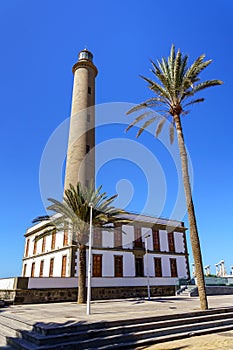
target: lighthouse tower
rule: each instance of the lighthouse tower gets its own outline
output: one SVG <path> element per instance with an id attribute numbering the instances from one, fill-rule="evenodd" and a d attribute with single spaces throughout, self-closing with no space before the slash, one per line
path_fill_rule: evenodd
<path id="1" fill-rule="evenodd" d="M 97 75 L 98 71 L 96 67 L 93 63 L 93 56 L 91 52 L 85 49 L 78 54 L 78 60 L 73 67 L 74 78 L 73 89 L 71 113 L 67 157 L 64 189 L 68 189 L 70 184 L 76 186 L 78 181 L 83 185 L 88 186 L 91 180 L 95 184 L 95 152 L 94 150 L 95 144 L 95 78 Z"/>

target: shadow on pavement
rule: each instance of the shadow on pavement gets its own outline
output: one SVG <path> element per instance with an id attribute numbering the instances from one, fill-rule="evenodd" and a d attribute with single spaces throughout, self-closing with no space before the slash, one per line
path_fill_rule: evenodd
<path id="1" fill-rule="evenodd" d="M 168 347 L 165 349 L 163 350 L 180 350 L 189 348 L 189 346 L 185 346 L 187 345 L 178 347 L 177 346 L 173 347 Z M 138 350 L 142 350 L 147 349 L 149 350 L 150 348 L 151 347 L 145 346 L 147 347 L 142 347 L 135 349 Z M 153 346 L 152 344 L 151 349 L 152 350 L 153 350 Z"/>

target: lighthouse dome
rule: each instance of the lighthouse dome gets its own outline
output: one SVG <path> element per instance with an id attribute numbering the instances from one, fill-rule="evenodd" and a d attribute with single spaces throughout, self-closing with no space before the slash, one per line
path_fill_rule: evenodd
<path id="1" fill-rule="evenodd" d="M 81 51 L 80 50 L 78 57 L 79 62 L 81 60 L 88 60 L 92 62 L 93 58 L 93 55 L 89 50 L 85 49 Z"/>

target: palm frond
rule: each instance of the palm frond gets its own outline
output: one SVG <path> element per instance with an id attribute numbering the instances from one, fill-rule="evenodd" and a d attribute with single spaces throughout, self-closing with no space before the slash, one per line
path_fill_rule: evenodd
<path id="1" fill-rule="evenodd" d="M 205 54 L 203 54 L 199 56 L 187 70 L 187 71 L 184 77 L 184 80 L 191 81 L 192 81 L 193 77 L 197 75 L 196 73 L 195 73 L 197 69 L 203 61 L 205 57 Z"/>
<path id="2" fill-rule="evenodd" d="M 147 127 L 153 123 L 159 118 L 161 117 L 158 115 L 154 117 L 145 122 L 141 128 L 139 130 L 136 136 L 137 139 Z"/>
<path id="3" fill-rule="evenodd" d="M 135 106 L 128 111 L 127 110 L 126 115 L 128 115 L 135 112 L 145 108 L 147 108 L 147 104 L 148 103 L 145 102 L 141 103 Z"/>
<path id="4" fill-rule="evenodd" d="M 169 129 L 170 143 L 173 144 L 174 140 L 174 123 L 171 123 Z"/>
<path id="5" fill-rule="evenodd" d="M 172 44 L 170 52 L 170 56 L 168 58 L 168 63 L 169 65 L 172 78 L 173 80 L 174 78 L 174 73 L 175 57 L 175 46 L 176 45 Z"/>
<path id="6" fill-rule="evenodd" d="M 149 112 L 144 112 L 144 113 L 140 115 L 136 118 L 135 119 L 126 129 L 126 132 L 129 130 L 138 123 L 142 120 L 146 118 L 150 115 L 151 115 L 152 112 L 151 111 Z"/>
<path id="7" fill-rule="evenodd" d="M 50 218 L 50 216 L 46 215 L 42 216 L 39 216 L 33 219 L 32 222 L 32 223 L 36 223 L 49 220 Z"/>
<path id="8" fill-rule="evenodd" d="M 181 50 L 178 50 L 176 55 L 174 69 L 174 94 L 176 99 L 177 99 L 180 91 L 180 83 L 182 79 L 181 73 L 182 61 L 182 55 L 180 51 Z"/>
<path id="9" fill-rule="evenodd" d="M 170 77 L 169 72 L 167 69 L 167 67 L 164 61 L 160 62 L 159 60 L 157 61 L 158 67 L 151 59 L 151 62 L 155 70 L 152 70 L 152 72 L 163 85 L 164 88 L 171 93 L 172 89 L 172 86 Z"/>
<path id="10" fill-rule="evenodd" d="M 161 132 L 165 122 L 166 122 L 166 118 L 163 118 L 159 123 L 156 130 L 156 137 L 158 137 Z"/>
<path id="11" fill-rule="evenodd" d="M 158 94 L 158 95 L 163 97 L 167 99 L 168 100 L 170 99 L 170 95 L 169 91 L 167 91 L 164 87 L 157 83 L 143 76 L 139 76 L 150 84 L 149 88 Z"/>
<path id="12" fill-rule="evenodd" d="M 186 107 L 197 103 L 204 102 L 205 99 L 203 98 L 200 98 L 192 100 L 190 102 L 184 105 L 184 107 Z"/>
<path id="13" fill-rule="evenodd" d="M 194 87 L 190 93 L 190 97 L 191 96 L 200 91 L 210 87 L 220 85 L 224 83 L 220 80 L 209 80 L 201 83 L 200 83 Z"/>
<path id="14" fill-rule="evenodd" d="M 154 69 L 153 71 L 155 75 L 160 74 L 160 70 L 158 66 L 156 64 L 151 58 L 150 61 Z"/>

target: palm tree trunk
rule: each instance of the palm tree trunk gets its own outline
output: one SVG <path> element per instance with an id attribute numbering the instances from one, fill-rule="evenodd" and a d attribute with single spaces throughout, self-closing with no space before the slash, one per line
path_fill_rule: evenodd
<path id="1" fill-rule="evenodd" d="M 204 310 L 208 309 L 208 303 L 206 294 L 206 290 L 204 276 L 202 259 L 201 250 L 196 220 L 194 206 L 193 202 L 189 177 L 187 155 L 185 146 L 183 133 L 180 119 L 180 115 L 175 115 L 174 118 L 177 133 L 179 149 L 180 153 L 182 169 L 182 174 L 187 206 L 189 223 L 190 229 L 190 238 L 192 249 L 195 266 L 196 276 L 201 309 Z"/>
<path id="2" fill-rule="evenodd" d="M 80 304 L 86 303 L 86 246 L 84 245 L 79 245 L 79 266 L 78 289 L 78 301 L 76 301 Z"/>

